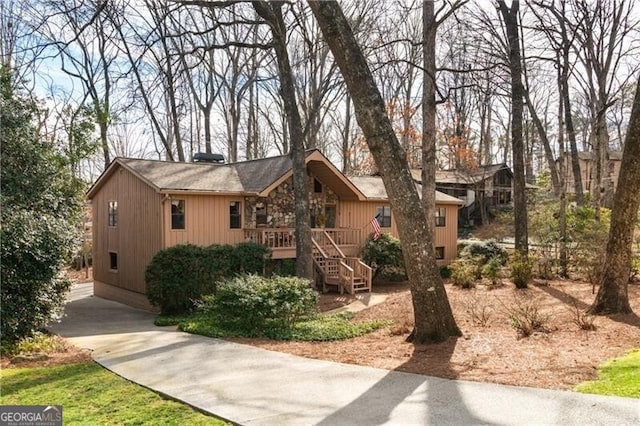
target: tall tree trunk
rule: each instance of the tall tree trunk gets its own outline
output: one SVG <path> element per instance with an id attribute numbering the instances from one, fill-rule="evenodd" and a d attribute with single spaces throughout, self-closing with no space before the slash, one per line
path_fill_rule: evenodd
<path id="1" fill-rule="evenodd" d="M 436 64 L 435 56 L 436 50 L 436 36 L 437 28 L 434 10 L 434 2 L 426 1 L 423 4 L 423 54 L 424 68 L 422 102 L 423 133 L 422 138 L 422 170 L 421 174 L 422 186 L 422 202 L 430 234 L 434 236 L 435 228 L 436 154 Z"/>
<path id="2" fill-rule="evenodd" d="M 599 290 L 595 300 L 589 311 L 596 314 L 631 313 L 628 295 L 628 284 L 630 273 L 633 236 L 638 210 L 640 206 L 640 78 L 637 85 L 631 116 L 626 136 L 618 184 L 614 199 L 609 236 L 607 247 L 605 268 Z"/>
<path id="3" fill-rule="evenodd" d="M 335 2 L 319 2 L 311 1 L 309 5 L 321 28 L 325 40 L 328 44 L 343 75 L 355 106 L 356 118 L 365 136 L 372 155 L 378 166 L 389 197 L 400 235 L 405 263 L 410 282 L 414 310 L 415 326 L 411 336 L 415 342 L 423 343 L 443 341 L 449 337 L 460 335 L 439 272 L 433 250 L 433 237 L 429 229 L 406 159 L 386 111 L 384 103 L 365 58 L 339 5 Z"/>
<path id="4" fill-rule="evenodd" d="M 575 130 L 572 116 L 568 82 L 568 73 L 569 63 L 563 63 L 562 92 L 562 98 L 564 106 L 565 121 L 565 125 L 569 141 L 572 173 L 574 177 L 574 188 L 577 205 L 584 205 L 584 198 L 582 181 Z"/>
<path id="5" fill-rule="evenodd" d="M 596 171 L 595 180 L 593 187 L 593 201 L 595 212 L 595 219 L 598 223 L 601 219 L 601 210 L 605 188 L 603 183 L 604 177 L 604 168 L 608 157 L 609 137 L 605 115 L 607 110 L 599 101 L 595 121 L 595 132 L 594 136 L 595 142 L 594 158 Z"/>
<path id="6" fill-rule="evenodd" d="M 559 254 L 560 270 L 559 275 L 564 278 L 568 277 L 567 250 L 567 226 L 566 207 L 567 205 L 566 190 L 567 168 L 565 162 L 568 156 L 566 156 L 563 120 L 564 112 L 564 102 L 558 102 L 558 139 L 559 153 L 558 168 L 560 192 L 559 197 L 560 201 L 559 214 Z M 562 82 L 561 73 L 559 70 L 557 79 L 559 93 L 562 93 Z"/>
<path id="7" fill-rule="evenodd" d="M 351 99 L 348 93 L 345 97 L 345 121 L 344 128 L 342 134 L 342 159 L 343 163 L 342 168 L 342 172 L 345 174 L 349 174 L 351 170 L 350 171 L 351 162 L 350 143 L 351 121 Z"/>
<path id="8" fill-rule="evenodd" d="M 277 59 L 280 82 L 280 91 L 287 117 L 287 122 L 291 139 L 291 152 L 295 203 L 296 229 L 295 235 L 296 245 L 296 274 L 300 277 L 313 279 L 313 266 L 309 206 L 309 185 L 305 157 L 303 130 L 297 105 L 295 87 L 286 42 L 286 27 L 282 14 L 282 6 L 284 2 L 276 2 L 254 1 L 253 6 L 256 11 L 270 26 L 273 38 L 273 45 Z"/>
<path id="9" fill-rule="evenodd" d="M 513 0 L 511 8 L 507 7 L 504 1 L 500 0 L 498 4 L 503 17 L 508 38 L 509 46 L 509 62 L 511 77 L 511 98 L 512 106 L 511 121 L 511 138 L 514 174 L 514 205 L 515 227 L 515 249 L 525 256 L 528 252 L 527 210 L 526 202 L 523 128 L 523 103 L 524 87 L 522 81 L 522 61 L 520 51 L 518 18 L 519 12 L 519 1 Z"/>

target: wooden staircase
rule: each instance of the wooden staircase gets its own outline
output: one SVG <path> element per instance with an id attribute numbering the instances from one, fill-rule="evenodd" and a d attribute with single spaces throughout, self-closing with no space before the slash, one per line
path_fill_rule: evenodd
<path id="1" fill-rule="evenodd" d="M 334 287 L 342 294 L 346 291 L 350 294 L 360 291 L 371 291 L 372 269 L 358 258 L 345 256 L 339 247 L 326 231 L 314 230 L 312 236 L 312 242 L 313 258 L 316 275 L 316 282 L 322 282 L 322 291 L 326 292 L 329 287 Z"/>

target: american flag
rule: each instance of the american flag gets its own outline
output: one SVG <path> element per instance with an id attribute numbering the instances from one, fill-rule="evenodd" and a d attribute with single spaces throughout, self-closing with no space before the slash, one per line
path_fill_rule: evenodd
<path id="1" fill-rule="evenodd" d="M 381 231 L 380 224 L 378 220 L 378 219 L 380 215 L 378 214 L 372 219 L 370 223 L 373 229 L 373 236 L 372 238 L 375 242 L 380 236 Z"/>

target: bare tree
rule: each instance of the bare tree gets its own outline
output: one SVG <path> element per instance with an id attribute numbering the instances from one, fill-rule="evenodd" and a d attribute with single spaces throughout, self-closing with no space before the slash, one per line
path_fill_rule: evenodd
<path id="1" fill-rule="evenodd" d="M 280 91 L 285 107 L 288 125 L 292 140 L 292 146 L 291 155 L 293 167 L 293 181 L 295 201 L 296 231 L 296 272 L 298 276 L 312 279 L 313 275 L 309 206 L 308 178 L 305 160 L 305 152 L 302 122 L 298 110 L 293 74 L 287 49 L 287 31 L 282 13 L 283 2 L 254 1 L 253 5 L 258 15 L 264 19 L 270 27 L 273 39 L 273 46 L 278 64 L 280 84 Z"/>
<path id="2" fill-rule="evenodd" d="M 591 121 L 590 138 L 594 151 L 596 173 L 592 187 L 593 202 L 596 210 L 596 219 L 600 220 L 600 210 L 603 196 L 607 190 L 612 191 L 612 186 L 604 187 L 605 168 L 608 158 L 610 138 L 607 123 L 607 114 L 623 84 L 627 80 L 617 81 L 615 76 L 625 56 L 637 55 L 640 44 L 632 36 L 636 31 L 640 19 L 634 14 L 633 1 L 601 0 L 592 1 L 580 0 L 571 0 L 575 15 L 572 26 L 576 41 L 574 49 L 586 72 L 577 75 L 582 77 L 579 81 L 583 86 L 588 99 L 591 113 Z M 631 77 L 638 68 L 637 63 L 627 77 Z"/>
<path id="3" fill-rule="evenodd" d="M 99 1 L 79 2 L 74 0 L 66 2 L 45 1 L 41 3 L 46 18 L 42 24 L 37 26 L 39 34 L 47 40 L 47 45 L 55 50 L 62 63 L 62 71 L 80 82 L 84 91 L 83 95 L 91 101 L 93 116 L 99 129 L 101 147 L 105 168 L 110 162 L 111 158 L 108 139 L 109 127 L 113 119 L 111 98 L 115 89 L 114 84 L 119 77 L 114 70 L 118 67 L 116 47 L 114 43 L 115 30 L 110 24 L 106 10 L 107 2 Z"/>
<path id="4" fill-rule="evenodd" d="M 385 105 L 363 54 L 339 5 L 334 2 L 311 2 L 310 6 L 321 27 L 324 38 L 329 45 L 344 77 L 355 106 L 357 120 L 366 137 L 367 143 L 377 163 L 394 212 L 400 235 L 408 275 L 411 282 L 411 290 L 414 308 L 415 328 L 411 335 L 414 341 L 419 343 L 443 341 L 450 336 L 459 336 L 460 332 L 453 316 L 435 259 L 432 236 L 410 173 L 403 149 L 400 145 L 385 109 Z"/>
<path id="5" fill-rule="evenodd" d="M 509 50 L 509 66 L 511 78 L 511 141 L 513 161 L 514 185 L 515 247 L 518 252 L 527 255 L 528 249 L 527 211 L 525 187 L 523 128 L 523 105 L 524 87 L 522 81 L 522 61 L 520 48 L 519 1 L 513 0 L 510 8 L 503 0 L 498 0 L 498 5 L 503 21 L 507 35 Z"/>

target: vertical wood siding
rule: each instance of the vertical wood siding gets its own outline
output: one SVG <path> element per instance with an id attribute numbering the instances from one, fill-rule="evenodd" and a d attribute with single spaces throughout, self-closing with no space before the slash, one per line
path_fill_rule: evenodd
<path id="1" fill-rule="evenodd" d="M 154 255 L 161 247 L 161 195 L 125 169 L 118 168 L 92 199 L 93 219 L 93 268 L 94 278 L 102 283 L 123 288 L 140 293 L 145 293 L 144 271 Z M 108 227 L 108 201 L 118 201 L 117 227 Z M 118 259 L 118 271 L 110 271 L 109 251 L 117 253 Z"/>
<path id="2" fill-rule="evenodd" d="M 244 230 L 230 228 L 229 208 L 232 201 L 242 201 L 242 228 L 246 221 L 243 196 L 199 195 L 192 195 L 174 194 L 163 203 L 164 215 L 165 248 L 179 244 L 192 244 L 206 246 L 213 244 L 236 244 L 244 241 Z M 171 230 L 171 204 L 170 199 L 177 200 L 185 200 L 185 230 Z"/>
<path id="3" fill-rule="evenodd" d="M 389 202 L 379 201 L 369 201 L 365 202 L 353 201 L 341 201 L 339 205 L 338 220 L 338 226 L 341 227 L 360 229 L 364 240 L 373 230 L 370 224 L 371 220 L 375 216 L 377 208 L 383 206 L 388 206 Z M 457 254 L 457 235 L 458 205 L 453 205 L 437 204 L 437 206 L 446 208 L 446 227 L 436 227 L 436 232 L 434 244 L 435 247 L 441 246 L 445 247 L 445 259 L 438 262 L 442 264 L 449 263 L 454 260 Z M 398 239 L 399 235 L 392 208 L 391 214 L 392 216 L 392 224 L 391 228 L 382 228 L 382 232 L 389 233 Z"/>

